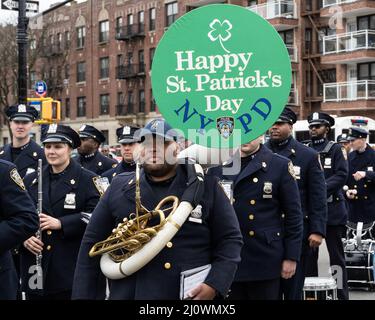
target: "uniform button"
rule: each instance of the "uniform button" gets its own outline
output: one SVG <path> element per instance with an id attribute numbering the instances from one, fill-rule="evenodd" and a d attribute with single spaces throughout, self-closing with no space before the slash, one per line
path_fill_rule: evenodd
<path id="1" fill-rule="evenodd" d="M 282 214 L 281 217 L 282 218 L 284 219 L 285 218 L 285 214 Z"/>
<path id="2" fill-rule="evenodd" d="M 364 196 L 365 201 L 368 197 L 366 196 Z"/>
<path id="3" fill-rule="evenodd" d="M 280 236 L 280 234 L 281 233 L 277 232 L 277 236 Z"/>
<path id="4" fill-rule="evenodd" d="M 49 229 L 47 232 L 47 235 L 51 235 L 52 233 L 51 229 L 50 231 Z"/>
<path id="5" fill-rule="evenodd" d="M 368 185 L 364 184 L 364 188 L 367 188 L 367 186 Z"/>
<path id="6" fill-rule="evenodd" d="M 253 178 L 253 182 L 256 183 L 258 182 L 258 178 L 254 177 L 256 178 Z"/>
<path id="7" fill-rule="evenodd" d="M 308 219 L 308 216 L 306 214 L 305 218 Z"/>
<path id="8" fill-rule="evenodd" d="M 354 188 L 357 188 L 357 185 L 354 185 Z"/>
<path id="9" fill-rule="evenodd" d="M 358 196 L 355 196 L 355 199 L 358 199 Z"/>
<path id="10" fill-rule="evenodd" d="M 47 250 L 51 250 L 51 245 L 48 245 L 47 248 Z"/>
<path id="11" fill-rule="evenodd" d="M 168 242 L 166 246 L 169 248 L 172 248 L 173 244 L 172 242 Z"/>
<path id="12" fill-rule="evenodd" d="M 341 199 L 337 198 L 335 199 L 338 201 Z"/>
<path id="13" fill-rule="evenodd" d="M 249 217 L 250 220 L 254 220 L 254 215 L 250 214 Z"/>
<path id="14" fill-rule="evenodd" d="M 253 205 L 255 205 L 256 201 L 254 200 L 250 200 L 250 204 Z"/>
<path id="15" fill-rule="evenodd" d="M 249 235 L 252 236 L 254 236 L 255 232 L 254 234 L 254 231 L 249 231 Z"/>
<path id="16" fill-rule="evenodd" d="M 171 264 L 167 262 L 167 263 L 164 264 L 164 268 L 168 270 L 171 268 Z"/>

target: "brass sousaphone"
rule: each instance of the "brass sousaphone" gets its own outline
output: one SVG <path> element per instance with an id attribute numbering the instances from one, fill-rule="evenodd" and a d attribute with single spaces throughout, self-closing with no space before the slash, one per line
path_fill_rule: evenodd
<path id="1" fill-rule="evenodd" d="M 92 247 L 89 253 L 90 257 L 94 257 L 98 255 L 102 255 L 100 262 L 101 270 L 106 277 L 113 280 L 120 279 L 131 275 L 143 267 L 159 253 L 174 236 L 181 227 L 193 209 L 192 201 L 181 201 L 175 196 L 169 196 L 161 200 L 154 210 L 150 211 L 145 208 L 141 203 L 140 186 L 140 167 L 137 163 L 136 168 L 136 213 L 129 214 L 129 218 L 124 218 L 122 222 L 113 230 L 111 235 L 105 240 L 97 243 Z M 188 176 L 189 182 L 194 181 L 198 183 L 190 183 L 182 197 L 184 199 L 187 192 L 191 194 L 197 194 L 198 190 L 189 190 L 189 188 L 203 188 L 203 170 L 201 166 L 197 164 L 189 164 Z M 151 219 L 155 219 L 159 221 L 156 225 L 148 226 Z M 169 204 L 171 204 L 168 208 L 162 209 Z M 168 216 L 165 215 L 169 212 Z"/>

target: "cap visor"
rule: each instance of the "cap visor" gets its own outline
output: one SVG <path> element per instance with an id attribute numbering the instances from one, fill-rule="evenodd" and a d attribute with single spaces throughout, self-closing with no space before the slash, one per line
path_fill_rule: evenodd
<path id="1" fill-rule="evenodd" d="M 13 121 L 23 121 L 32 122 L 33 120 L 32 118 L 25 116 L 16 116 L 10 119 Z"/>
<path id="2" fill-rule="evenodd" d="M 118 140 L 118 143 L 123 144 L 128 144 L 138 142 L 138 140 L 136 139 L 122 139 Z"/>

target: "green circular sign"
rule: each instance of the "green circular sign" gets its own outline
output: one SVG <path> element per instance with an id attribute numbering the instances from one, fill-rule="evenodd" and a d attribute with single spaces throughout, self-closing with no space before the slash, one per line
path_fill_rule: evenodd
<path id="1" fill-rule="evenodd" d="M 152 83 L 153 93 L 160 111 L 168 123 L 173 127 L 182 131 L 186 139 L 208 147 L 225 148 L 235 147 L 255 139 L 265 132 L 278 118 L 287 102 L 291 84 L 291 66 L 288 52 L 280 36 L 270 23 L 242 6 L 216 4 L 201 7 L 190 12 L 181 17 L 169 28 L 160 41 L 156 50 L 152 66 Z"/>

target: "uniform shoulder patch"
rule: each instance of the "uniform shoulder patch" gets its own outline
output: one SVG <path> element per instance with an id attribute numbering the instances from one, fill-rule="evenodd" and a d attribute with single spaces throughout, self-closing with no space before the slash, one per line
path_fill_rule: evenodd
<path id="1" fill-rule="evenodd" d="M 345 160 L 348 160 L 348 155 L 346 149 L 343 147 L 341 147 L 342 152 Z"/>
<path id="2" fill-rule="evenodd" d="M 15 168 L 10 171 L 10 176 L 13 181 L 23 190 L 26 190 L 24 183 L 16 168 Z"/>
<path id="3" fill-rule="evenodd" d="M 289 160 L 288 166 L 288 170 L 290 174 L 293 178 L 295 180 L 297 179 L 294 169 L 293 163 L 290 161 Z"/>

